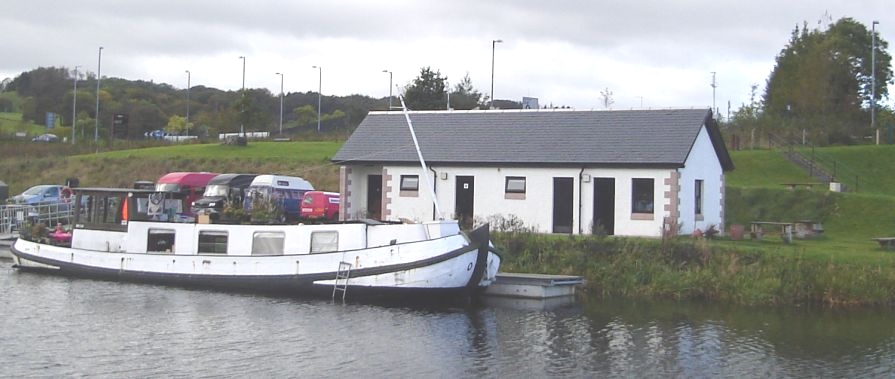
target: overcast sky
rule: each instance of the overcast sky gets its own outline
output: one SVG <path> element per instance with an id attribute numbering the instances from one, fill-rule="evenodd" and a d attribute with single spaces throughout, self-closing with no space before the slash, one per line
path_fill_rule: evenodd
<path id="1" fill-rule="evenodd" d="M 317 91 L 319 71 L 311 66 L 322 66 L 322 94 L 327 95 L 361 94 L 381 98 L 389 94 L 389 75 L 382 70 L 393 71 L 394 83 L 403 87 L 426 65 L 438 70 L 454 85 L 468 73 L 474 86 L 486 95 L 491 89 L 492 40 L 502 39 L 494 51 L 494 92 L 497 99 L 539 98 L 541 105 L 566 105 L 581 109 L 603 109 L 600 92 L 607 88 L 613 93 L 614 109 L 712 106 L 712 72 L 716 72 L 716 105 L 724 115 L 729 100 L 734 110 L 749 99 L 751 83 L 763 88 L 777 53 L 785 46 L 795 25 L 806 21 L 814 27 L 827 14 L 834 20 L 848 16 L 869 26 L 875 19 L 882 39 L 895 41 L 895 17 L 890 0 L 744 1 L 694 0 L 565 1 L 409 0 L 303 1 L 156 0 L 150 1 L 81 0 L 74 2 L 43 0 L 5 0 L 0 20 L 4 32 L 0 80 L 39 67 L 65 67 L 97 72 L 98 48 L 102 46 L 102 76 L 168 83 L 179 89 L 187 87 L 187 70 L 191 71 L 191 84 L 233 90 L 241 88 L 243 60 L 238 57 L 245 56 L 245 85 L 249 88 L 264 87 L 278 95 L 281 78 L 274 73 L 284 73 L 285 93 Z"/>

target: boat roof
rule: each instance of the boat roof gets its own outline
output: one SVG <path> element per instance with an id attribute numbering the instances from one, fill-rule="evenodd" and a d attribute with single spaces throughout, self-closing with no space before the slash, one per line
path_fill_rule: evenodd
<path id="1" fill-rule="evenodd" d="M 211 179 L 208 183 L 208 185 L 228 185 L 236 187 L 248 187 L 252 182 L 257 175 L 258 174 L 245 174 L 228 173 L 224 174 L 220 174 Z"/>
<path id="2" fill-rule="evenodd" d="M 251 183 L 251 186 L 268 186 L 278 188 L 286 188 L 302 190 L 313 190 L 314 188 L 312 184 L 306 180 L 300 177 L 293 176 L 275 175 L 265 174 L 256 176 Z"/>
<path id="3" fill-rule="evenodd" d="M 204 172 L 173 172 L 164 175 L 158 179 L 157 183 L 171 183 L 199 187 L 205 186 L 212 179 L 219 175 L 218 173 Z"/>

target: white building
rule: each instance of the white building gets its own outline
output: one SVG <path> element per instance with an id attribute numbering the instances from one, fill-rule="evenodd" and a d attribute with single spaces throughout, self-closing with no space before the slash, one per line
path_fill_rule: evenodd
<path id="1" fill-rule="evenodd" d="M 553 110 L 449 111 L 409 112 L 429 171 L 423 174 L 403 112 L 370 112 L 332 160 L 341 166 L 341 219 L 371 218 L 391 221 L 404 220 L 422 221 L 437 218 L 425 175 L 432 181 L 436 199 L 445 218 L 484 221 L 495 215 L 506 217 L 514 215 L 541 233 L 591 234 L 598 227 L 610 235 L 637 236 L 658 236 L 678 225 L 680 234 L 711 227 L 724 231 L 724 174 L 734 167 L 709 109 L 672 109 L 666 110 L 596 111 Z"/>

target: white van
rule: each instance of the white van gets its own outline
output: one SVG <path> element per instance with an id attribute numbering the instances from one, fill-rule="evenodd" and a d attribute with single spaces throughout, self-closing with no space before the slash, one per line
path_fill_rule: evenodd
<path id="1" fill-rule="evenodd" d="M 283 213 L 281 218 L 284 220 L 295 220 L 299 218 L 300 212 L 300 204 L 305 192 L 314 190 L 313 185 L 309 182 L 300 177 L 276 175 L 257 175 L 248 188 L 248 195 L 245 204 L 246 211 L 250 213 L 254 202 L 267 200 L 281 208 Z"/>

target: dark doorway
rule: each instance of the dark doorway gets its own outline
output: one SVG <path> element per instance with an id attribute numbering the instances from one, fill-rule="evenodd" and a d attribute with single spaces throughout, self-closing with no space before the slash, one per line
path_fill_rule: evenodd
<path id="1" fill-rule="evenodd" d="M 382 192 L 382 175 L 368 175 L 367 185 L 368 183 L 367 194 L 367 218 L 377 220 L 381 220 Z"/>
<path id="2" fill-rule="evenodd" d="M 456 189 L 455 214 L 462 228 L 469 229 L 473 226 L 474 216 L 474 176 L 456 176 Z"/>
<path id="3" fill-rule="evenodd" d="M 572 233 L 573 215 L 573 196 L 574 192 L 573 188 L 574 182 L 574 178 L 567 178 L 555 177 L 553 181 L 554 196 L 553 201 L 553 233 Z"/>
<path id="4" fill-rule="evenodd" d="M 594 200 L 592 233 L 598 234 L 600 230 L 607 235 L 614 235 L 614 216 L 615 200 L 615 178 L 594 178 Z"/>

